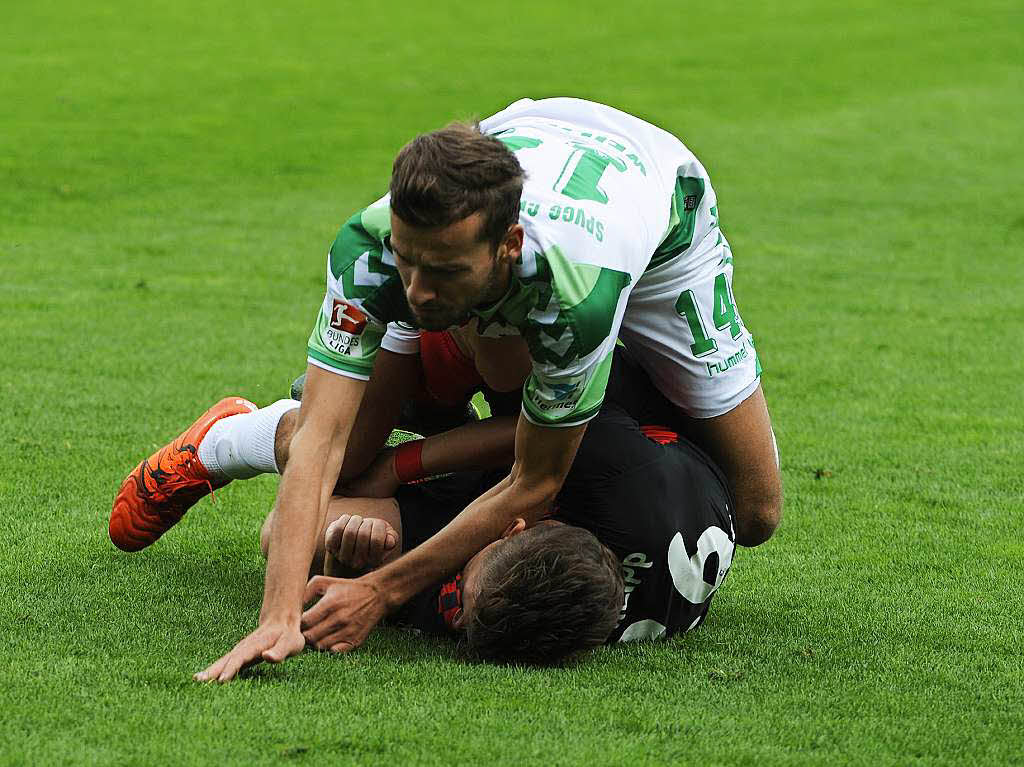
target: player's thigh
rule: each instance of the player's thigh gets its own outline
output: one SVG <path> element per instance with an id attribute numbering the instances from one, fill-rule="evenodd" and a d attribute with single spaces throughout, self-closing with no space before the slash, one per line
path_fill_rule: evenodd
<path id="1" fill-rule="evenodd" d="M 713 457 L 730 482 L 735 502 L 736 530 L 737 542 L 745 546 L 755 546 L 769 539 L 781 520 L 783 497 L 776 444 L 766 403 L 759 385 L 750 396 L 727 413 L 713 418 L 691 420 L 690 430 L 694 440 Z"/>

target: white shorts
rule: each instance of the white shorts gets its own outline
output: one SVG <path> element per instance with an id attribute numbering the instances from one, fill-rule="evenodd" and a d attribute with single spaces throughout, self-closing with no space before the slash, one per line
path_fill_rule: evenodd
<path id="1" fill-rule="evenodd" d="M 718 228 L 707 234 L 707 241 L 684 259 L 675 259 L 644 273 L 630 294 L 619 337 L 650 376 L 655 386 L 687 415 L 698 418 L 708 418 L 724 414 L 737 406 L 756 390 L 761 372 L 752 336 L 743 323 L 732 291 L 733 269 L 731 249 Z"/>

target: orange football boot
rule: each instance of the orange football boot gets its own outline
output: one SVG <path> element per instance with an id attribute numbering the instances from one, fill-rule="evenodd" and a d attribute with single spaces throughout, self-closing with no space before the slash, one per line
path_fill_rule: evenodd
<path id="1" fill-rule="evenodd" d="M 205 495 L 228 483 L 230 479 L 213 479 L 198 459 L 198 445 L 216 421 L 229 416 L 255 411 L 258 407 L 241 397 L 228 397 L 215 404 L 177 438 L 144 461 L 125 478 L 115 499 L 109 523 L 109 535 L 112 542 L 123 551 L 137 551 L 149 546 L 181 519 L 188 509 Z"/>

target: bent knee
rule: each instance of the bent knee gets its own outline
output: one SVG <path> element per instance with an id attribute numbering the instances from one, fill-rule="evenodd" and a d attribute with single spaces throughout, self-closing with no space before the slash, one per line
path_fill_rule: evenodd
<path id="1" fill-rule="evenodd" d="M 753 547 L 765 542 L 772 536 L 779 525 L 782 517 L 783 497 L 781 491 L 776 494 L 760 498 L 755 502 L 748 502 L 741 507 L 737 509 L 737 522 L 736 539 L 739 544 L 748 547 Z"/>
<path id="2" fill-rule="evenodd" d="M 279 473 L 283 474 L 290 455 L 290 444 L 296 428 L 299 409 L 295 408 L 284 413 L 279 421 L 275 435 L 274 449 L 275 459 Z"/>

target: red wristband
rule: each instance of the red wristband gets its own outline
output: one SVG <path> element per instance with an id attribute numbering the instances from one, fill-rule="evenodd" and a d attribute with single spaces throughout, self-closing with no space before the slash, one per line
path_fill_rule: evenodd
<path id="1" fill-rule="evenodd" d="M 395 449 L 394 460 L 395 473 L 399 481 L 404 484 L 420 479 L 424 476 L 422 461 L 423 439 L 419 439 L 404 443 Z"/>

